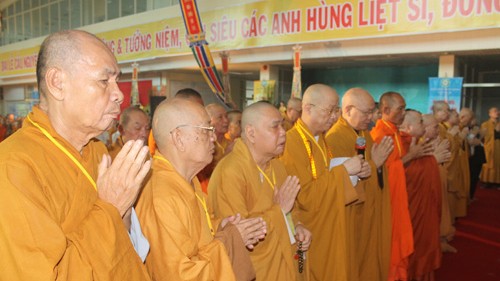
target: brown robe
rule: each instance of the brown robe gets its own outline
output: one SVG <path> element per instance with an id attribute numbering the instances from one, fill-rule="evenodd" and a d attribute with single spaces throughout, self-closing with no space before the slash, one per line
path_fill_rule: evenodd
<path id="1" fill-rule="evenodd" d="M 368 131 L 360 131 L 359 134 L 366 138 L 365 158 L 371 166 L 371 176 L 358 182 L 355 188 L 359 198 L 364 198 L 346 206 L 346 216 L 348 268 L 348 280 L 354 281 L 359 280 L 386 281 L 388 277 L 390 254 L 391 228 L 391 209 L 388 179 L 383 180 L 384 185 L 381 189 L 377 176 L 377 169 L 371 157 L 371 152 L 373 141 Z M 348 123 L 344 118 L 340 117 L 328 132 L 325 139 L 334 157 L 352 157 L 356 155 L 355 143 L 358 134 Z M 382 166 L 382 176 L 386 175 L 386 168 Z"/>
<path id="2" fill-rule="evenodd" d="M 496 124 L 493 120 L 488 120 L 481 125 L 481 129 L 485 131 L 484 142 L 484 147 L 486 159 L 486 163 L 482 165 L 482 170 L 480 176 L 480 181 L 487 183 L 493 183 L 500 184 L 500 139 L 495 140 L 494 135 L 495 128 Z"/>
<path id="3" fill-rule="evenodd" d="M 2 262 L 2 277 L 6 280 L 150 280 L 145 267 L 134 249 L 118 211 L 114 206 L 99 199 L 96 191 L 89 180 L 70 158 L 54 145 L 29 119 L 41 126 L 65 148 L 71 155 L 77 159 L 95 182 L 98 174 L 98 164 L 107 151 L 103 143 L 97 140 L 91 140 L 83 149 L 81 154 L 55 131 L 51 125 L 47 115 L 35 106 L 20 130 L 0 144 L 0 254 Z"/>

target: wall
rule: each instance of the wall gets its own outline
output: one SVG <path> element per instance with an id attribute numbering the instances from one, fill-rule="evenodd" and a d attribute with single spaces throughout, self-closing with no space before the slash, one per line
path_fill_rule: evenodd
<path id="1" fill-rule="evenodd" d="M 302 70 L 302 77 L 303 91 L 311 84 L 320 83 L 327 84 L 336 89 L 340 96 L 351 87 L 360 87 L 369 91 L 377 102 L 380 96 L 385 92 L 390 91 L 395 91 L 401 93 L 404 97 L 407 104 L 407 108 L 412 108 L 427 113 L 428 91 L 428 77 L 436 77 L 438 72 L 438 64 L 430 65 L 396 67 L 398 66 L 375 67 L 363 67 L 335 69 L 326 69 Z"/>

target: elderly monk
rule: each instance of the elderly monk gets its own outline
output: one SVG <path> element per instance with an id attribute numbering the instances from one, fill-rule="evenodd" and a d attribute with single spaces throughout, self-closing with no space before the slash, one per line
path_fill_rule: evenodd
<path id="1" fill-rule="evenodd" d="M 386 92 L 380 98 L 380 109 L 382 113 L 382 118 L 376 122 L 376 126 L 371 130 L 371 135 L 375 143 L 380 143 L 384 137 L 388 136 L 392 138 L 395 145 L 385 164 L 388 171 L 388 180 L 390 192 L 391 204 L 392 227 L 391 250 L 391 256 L 388 280 L 407 280 L 408 258 L 413 251 L 413 236 L 411 222 L 408 207 L 408 198 L 406 188 L 406 179 L 403 165 L 414 158 L 419 156 L 431 147 L 427 144 L 417 144 L 413 141 L 408 150 L 402 143 L 401 136 L 398 127 L 402 123 L 404 119 L 406 103 L 403 97 L 397 92 Z"/>
<path id="2" fill-rule="evenodd" d="M 288 101 L 287 105 L 286 110 L 283 115 L 284 120 L 283 125 L 286 131 L 290 130 L 294 125 L 296 121 L 300 118 L 302 111 L 302 100 L 298 98 L 294 97 L 291 97 Z"/>
<path id="3" fill-rule="evenodd" d="M 40 102 L 26 118 L 22 129 L 0 144 L 0 252 L 2 263 L 2 279 L 10 280 L 149 280 L 149 276 L 131 242 L 127 229 L 136 230 L 137 218 L 131 208 L 137 197 L 143 180 L 150 168 L 150 162 L 145 160 L 149 152 L 142 141 L 129 141 L 112 163 L 105 146 L 94 138 L 108 128 L 119 113 L 123 95 L 118 88 L 117 81 L 120 71 L 115 57 L 100 39 L 86 32 L 73 30 L 55 33 L 47 37 L 41 45 L 36 69 Z"/>
<path id="4" fill-rule="evenodd" d="M 255 276 L 245 245 L 253 246 L 266 233 L 265 224 L 261 218 L 242 220 L 240 216 L 225 218 L 219 223 L 210 219 L 205 196 L 195 175 L 206 165 L 211 162 L 214 148 L 214 140 L 213 127 L 209 127 L 210 119 L 202 105 L 183 99 L 173 98 L 160 104 L 155 112 L 153 120 L 153 132 L 158 148 L 153 160 L 153 172 L 138 201 L 137 206 L 139 217 L 144 226 L 144 232 L 150 241 L 151 251 L 145 263 L 154 280 L 235 280 L 235 273 L 239 280 L 252 280 Z M 230 268 L 232 263 L 235 271 Z"/>
<path id="5" fill-rule="evenodd" d="M 470 178 L 468 158 L 470 149 L 466 140 L 468 132 L 461 131 L 459 125 L 459 116 L 456 110 L 452 109 L 450 113 L 449 117 L 445 125 L 450 127 L 455 141 L 457 143 L 458 151 L 457 159 L 459 170 L 457 176 L 460 178 L 457 182 L 457 192 L 449 195 L 455 196 L 455 208 L 454 212 L 456 217 L 464 217 L 467 213 L 467 208 L 470 191 Z"/>
<path id="6" fill-rule="evenodd" d="M 342 99 L 342 115 L 326 135 L 326 141 L 334 157 L 353 157 L 359 153 L 355 143 L 360 137 L 366 141 L 363 155 L 366 162 L 370 165 L 371 175 L 365 175 L 357 184 L 355 188 L 360 199 L 354 203 L 346 206 L 347 245 L 348 263 L 348 280 L 377 280 L 386 281 L 388 276 L 390 252 L 391 222 L 389 188 L 384 179 L 385 169 L 383 165 L 393 147 L 391 137 L 385 137 L 380 145 L 374 144 L 368 130 L 375 107 L 374 100 L 366 90 L 359 88 L 352 88 L 345 93 Z"/>
<path id="7" fill-rule="evenodd" d="M 238 110 L 232 110 L 227 113 L 227 114 L 229 122 L 228 129 L 228 130 L 224 135 L 225 139 L 227 140 L 229 144 L 227 145 L 225 153 L 229 153 L 232 149 L 235 143 L 235 140 L 241 136 L 242 130 L 241 124 L 242 116 L 242 112 Z"/>
<path id="8" fill-rule="evenodd" d="M 185 88 L 178 90 L 175 95 L 175 97 L 183 99 L 186 99 L 200 104 L 204 107 L 204 103 L 202 97 L 200 93 L 194 89 L 190 88 Z M 150 151 L 151 155 L 154 155 L 155 152 L 157 147 L 156 148 L 156 143 L 153 137 L 153 136 L 151 129 L 148 138 L 148 144 Z"/>
<path id="9" fill-rule="evenodd" d="M 414 253 L 410 256 L 409 263 L 409 280 L 434 280 L 434 271 L 440 267 L 442 255 L 440 245 L 440 228 L 441 206 L 441 180 L 437 161 L 433 155 L 426 155 L 412 160 L 405 166 L 406 184 L 408 196 L 410 214 L 413 228 L 414 246 Z M 424 136 L 425 130 L 421 114 L 416 111 L 410 110 L 406 112 L 404 120 L 400 127 L 403 145 L 408 150 L 413 138 L 420 142 L 428 142 L 429 140 Z"/>
<path id="10" fill-rule="evenodd" d="M 337 119 L 339 97 L 335 90 L 324 84 L 315 84 L 308 87 L 304 93 L 302 108 L 302 116 L 297 121 L 294 127 L 287 132 L 285 150 L 281 158 L 289 175 L 298 175 L 301 186 L 301 190 L 297 196 L 295 210 L 297 220 L 303 223 L 310 229 L 314 236 L 314 242 L 310 247 L 308 256 L 311 276 L 311 280 L 347 280 L 346 263 L 347 263 L 346 246 L 345 204 L 351 203 L 357 199 L 356 194 L 348 175 L 355 175 L 369 169 L 368 165 L 362 166 L 361 157 L 354 157 L 339 165 L 330 169 L 331 153 L 324 138 L 324 134 Z"/>
<path id="11" fill-rule="evenodd" d="M 241 139 L 237 139 L 233 150 L 219 162 L 212 175 L 209 185 L 209 198 L 216 217 L 224 217 L 238 212 L 244 217 L 251 217 L 262 216 L 270 228 L 264 240 L 259 242 L 250 254 L 256 273 L 256 280 L 296 280 L 298 276 L 297 263 L 293 258 L 298 246 L 296 245 L 294 235 L 301 244 L 301 251 L 307 251 L 311 240 L 311 234 L 302 224 L 287 220 L 287 216 L 291 220 L 291 210 L 300 187 L 297 176 L 288 176 L 283 164 L 275 158 L 283 152 L 285 141 L 285 132 L 281 124 L 283 119 L 278 110 L 272 105 L 266 102 L 257 102 L 244 109 L 242 123 L 243 130 Z"/>
<path id="12" fill-rule="evenodd" d="M 498 110 L 495 106 L 489 109 L 489 120 L 481 124 L 481 129 L 484 133 L 484 147 L 486 159 L 486 163 L 482 165 L 482 170 L 480 176 L 481 182 L 487 185 L 500 185 L 500 122 L 498 122 L 499 114 Z"/>
<path id="13" fill-rule="evenodd" d="M 150 129 L 149 118 L 147 114 L 142 110 L 139 107 L 133 106 L 124 110 L 120 116 L 120 121 L 118 126 L 118 130 L 120 133 L 120 137 L 118 137 L 109 150 L 109 154 L 113 160 L 116 156 L 122 148 L 125 143 L 130 140 L 141 140 L 146 144 Z"/>

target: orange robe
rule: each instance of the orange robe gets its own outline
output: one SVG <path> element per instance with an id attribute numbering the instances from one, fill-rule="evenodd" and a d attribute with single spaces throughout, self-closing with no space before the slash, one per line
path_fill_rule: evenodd
<path id="1" fill-rule="evenodd" d="M 360 199 L 352 204 L 346 206 L 346 218 L 348 267 L 348 280 L 352 281 L 359 280 L 385 281 L 388 277 L 390 254 L 391 228 L 391 209 L 388 180 L 384 179 L 385 187 L 380 188 L 377 173 L 377 169 L 371 157 L 371 152 L 373 141 L 368 131 L 360 131 L 360 135 L 366 138 L 365 158 L 371 166 L 372 175 L 358 182 L 355 188 Z M 358 154 L 355 145 L 357 133 L 341 116 L 328 132 L 325 139 L 334 157 L 352 157 Z M 384 177 L 386 168 L 382 168 Z"/>
<path id="2" fill-rule="evenodd" d="M 500 184 L 500 139 L 495 140 L 494 134 L 496 123 L 492 120 L 488 120 L 481 125 L 481 129 L 485 131 L 484 142 L 484 147 L 486 159 L 486 163 L 483 164 L 482 169 L 480 176 L 480 179 L 482 182 Z"/>
<path id="3" fill-rule="evenodd" d="M 151 275 L 154 280 L 236 280 L 227 251 L 222 241 L 213 237 L 207 219 L 207 215 L 202 202 L 206 202 L 205 195 L 201 190 L 198 180 L 194 178 L 192 183 L 188 183 L 182 176 L 175 171 L 171 164 L 157 150 L 153 161 L 152 174 L 140 196 L 136 209 L 139 218 L 143 226 L 143 231 L 150 243 L 150 252 L 146 260 L 146 265 Z M 215 226 L 215 222 L 211 222 Z"/>
<path id="4" fill-rule="evenodd" d="M 442 254 L 440 244 L 440 222 L 441 214 L 442 194 L 440 174 L 438 165 L 434 156 L 431 155 L 418 158 L 411 161 L 407 164 L 405 168 L 410 214 L 413 228 L 414 246 L 414 253 L 410 256 L 409 265 L 409 274 L 410 280 L 433 280 L 434 270 L 440 267 Z M 408 150 L 412 141 L 412 136 L 402 133 L 403 137 L 403 144 Z"/>
<path id="5" fill-rule="evenodd" d="M 303 121 L 299 118 L 295 127 L 287 132 L 285 150 L 281 158 L 289 175 L 295 175 L 300 179 L 301 189 L 297 197 L 294 209 L 297 220 L 305 224 L 313 234 L 313 241 L 307 254 L 311 276 L 311 280 L 347 280 L 346 265 L 347 261 L 346 248 L 345 206 L 346 202 L 345 190 L 350 189 L 354 192 L 348 173 L 342 165 L 329 169 L 330 157 L 323 134 L 318 136 L 318 141 L 313 137 Z M 298 125 L 302 128 L 305 140 L 299 134 Z M 314 175 L 312 167 L 313 162 L 315 166 L 316 178 Z M 309 158 L 308 148 L 311 153 Z"/>
<path id="6" fill-rule="evenodd" d="M 389 274 L 389 280 L 407 280 L 408 258 L 413 251 L 413 234 L 410 216 L 408 206 L 408 197 L 406 189 L 406 179 L 403 164 L 401 158 L 406 154 L 406 150 L 402 143 L 400 133 L 395 125 L 387 121 L 380 119 L 370 133 L 375 143 L 379 143 L 384 136 L 389 136 L 393 139 L 394 145 L 394 149 L 386 161 L 385 165 L 388 171 L 389 183 L 391 202 L 392 228 L 391 253 L 391 258 Z"/>
<path id="7" fill-rule="evenodd" d="M 274 186 L 280 187 L 287 177 L 286 170 L 282 163 L 275 159 L 270 161 L 269 166 L 265 171 L 267 178 L 260 174 L 256 164 L 246 145 L 241 139 L 237 139 L 232 151 L 219 162 L 211 177 L 209 185 L 209 205 L 216 218 L 222 218 L 238 213 L 244 218 L 253 217 L 262 217 L 266 223 L 268 230 L 265 238 L 258 243 L 250 254 L 256 273 L 256 280 L 281 280 L 285 281 L 296 280 L 298 272 L 297 263 L 293 258 L 296 248 L 290 241 L 287 224 L 280 206 L 273 202 L 274 192 Z M 270 184 L 267 179 L 271 180 Z"/>
<path id="8" fill-rule="evenodd" d="M 134 249 L 118 211 L 114 206 L 99 199 L 96 191 L 89 180 L 70 158 L 59 149 L 36 127 L 27 118 L 19 131 L 0 144 L 0 241 L 1 271 L 3 280 L 150 280 L 145 267 Z M 95 182 L 98 174 L 98 164 L 107 151 L 103 143 L 95 139 L 84 146 L 81 154 L 56 132 L 51 125 L 47 115 L 37 107 L 33 107 L 33 112 L 28 115 L 31 120 L 41 126 L 63 146 L 71 155 L 77 159 Z"/>
<path id="9" fill-rule="evenodd" d="M 226 153 L 226 149 L 230 143 L 231 142 L 224 137 L 223 137 L 221 141 L 215 141 L 215 144 L 213 158 L 212 162 L 206 166 L 203 170 L 199 172 L 197 176 L 200 182 L 202 190 L 205 194 L 207 194 L 208 186 L 211 175 L 213 171 L 217 165 L 220 160 L 224 157 Z"/>

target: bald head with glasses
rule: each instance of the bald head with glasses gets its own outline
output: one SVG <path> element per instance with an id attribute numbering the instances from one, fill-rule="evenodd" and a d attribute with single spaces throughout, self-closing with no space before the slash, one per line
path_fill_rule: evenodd
<path id="1" fill-rule="evenodd" d="M 338 120 L 340 109 L 338 105 L 339 101 L 339 97 L 335 89 L 323 84 L 314 84 L 307 88 L 304 93 L 302 105 L 302 119 L 309 129 L 315 136 L 325 132 Z"/>
<path id="2" fill-rule="evenodd" d="M 367 130 L 372 120 L 373 115 L 376 108 L 374 100 L 372 96 L 365 90 L 361 88 L 350 88 L 344 95 L 342 99 L 342 116 L 349 124 L 352 127 L 356 130 Z"/>
<path id="3" fill-rule="evenodd" d="M 159 152 L 173 163 L 179 163 L 179 167 L 185 169 L 184 173 L 189 181 L 204 167 L 211 162 L 213 157 L 215 136 L 214 129 L 210 124 L 210 119 L 204 107 L 197 103 L 185 99 L 177 98 L 172 98 L 160 104 L 156 110 L 153 120 L 153 134 L 157 144 Z"/>

